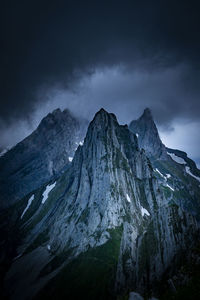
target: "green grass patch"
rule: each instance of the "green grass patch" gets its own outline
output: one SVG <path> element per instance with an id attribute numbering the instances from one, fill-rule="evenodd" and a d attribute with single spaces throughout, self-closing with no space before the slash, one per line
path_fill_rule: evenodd
<path id="1" fill-rule="evenodd" d="M 57 299 L 115 299 L 114 291 L 113 290 L 119 253 L 122 231 L 122 227 L 109 230 L 111 237 L 108 242 L 101 246 L 90 249 L 86 252 L 81 254 L 67 265 L 55 278 L 50 281 L 40 294 L 36 296 L 36 299 Z"/>

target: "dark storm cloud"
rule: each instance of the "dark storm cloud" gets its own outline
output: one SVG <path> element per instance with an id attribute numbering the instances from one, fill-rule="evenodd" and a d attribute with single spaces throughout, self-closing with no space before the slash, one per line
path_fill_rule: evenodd
<path id="1" fill-rule="evenodd" d="M 50 112 L 58 106 L 63 108 L 67 107 L 76 114 L 80 114 L 81 116 L 91 120 L 96 111 L 103 107 L 107 110 L 116 114 L 120 123 L 128 123 L 132 120 L 139 117 L 142 113 L 145 107 L 149 107 L 152 111 L 155 120 L 157 124 L 168 130 L 172 128 L 171 123 L 175 120 L 185 122 L 199 120 L 199 102 L 198 94 L 192 89 L 188 95 L 188 84 L 185 82 L 184 86 L 181 78 L 186 76 L 189 68 L 184 65 L 178 65 L 175 67 L 152 71 L 136 70 L 131 70 L 121 65 L 119 66 L 98 69 L 91 75 L 86 76 L 74 85 L 72 90 L 63 89 L 59 87 L 57 88 L 50 88 L 46 90 L 46 94 L 40 91 L 39 94 L 49 103 L 48 108 L 44 107 L 43 112 L 43 116 L 48 112 L 47 108 Z M 43 109 L 40 106 L 40 111 Z"/>
<path id="2" fill-rule="evenodd" d="M 0 119 L 7 121 L 11 119 L 28 117 L 37 104 L 46 99 L 38 96 L 38 90 L 58 86 L 63 89 L 70 89 L 73 83 L 86 75 L 91 74 L 97 69 L 123 64 L 127 68 L 127 72 L 134 70 L 141 72 L 161 72 L 166 69 L 172 68 L 182 64 L 186 66 L 179 79 L 179 87 L 173 86 L 174 95 L 180 96 L 179 90 L 182 85 L 184 93 L 184 100 L 173 97 L 173 101 L 170 102 L 173 109 L 168 109 L 164 119 L 171 118 L 175 109 L 182 113 L 189 112 L 192 117 L 197 115 L 200 91 L 199 86 L 200 47 L 199 34 L 200 30 L 199 17 L 199 8 L 196 1 L 112 1 L 5 1 L 1 8 L 2 35 L 1 62 L 1 96 Z M 168 96 L 164 97 L 165 87 L 164 82 L 162 87 L 157 86 L 158 93 L 163 95 L 157 108 L 167 107 L 166 103 L 170 100 Z M 188 102 L 189 97 L 193 102 Z"/>

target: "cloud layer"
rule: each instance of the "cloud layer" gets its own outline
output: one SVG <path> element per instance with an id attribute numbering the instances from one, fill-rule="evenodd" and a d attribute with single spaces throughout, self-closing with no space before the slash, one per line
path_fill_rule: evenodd
<path id="1" fill-rule="evenodd" d="M 42 101 L 37 92 L 40 87 L 60 85 L 60 86 L 70 88 L 73 82 L 89 74 L 99 68 L 120 65 L 121 63 L 132 70 L 140 71 L 147 70 L 158 71 L 181 64 L 187 65 L 187 70 L 181 78 L 183 86 L 187 83 L 187 93 L 193 97 L 193 93 L 199 95 L 199 68 L 200 64 L 199 13 L 197 1 L 97 1 L 6 1 L 1 11 L 1 17 L 3 25 L 2 39 L 3 43 L 1 54 L 1 101 L 0 118 L 6 121 L 13 118 L 31 114 L 32 109 Z M 177 88 L 174 86 L 174 95 Z M 192 112 L 196 113 L 196 107 Z"/>
<path id="2" fill-rule="evenodd" d="M 89 118 L 102 106 L 116 114 L 121 122 L 126 123 L 140 114 L 145 107 L 150 107 L 160 128 L 167 130 L 182 122 L 186 122 L 198 124 L 200 107 L 200 43 L 199 34 L 200 30 L 199 5 L 197 1 L 132 1 L 103 1 L 16 1 L 5 1 L 0 12 L 3 30 L 1 36 L 3 46 L 0 55 L 1 63 L 0 74 L 1 78 L 0 101 L 0 130 L 1 138 L 0 145 L 7 145 L 12 141 L 17 141 L 35 128 L 41 118 L 47 113 L 58 106 L 71 108 L 74 112 Z M 15 134 L 11 133 L 15 127 Z"/>

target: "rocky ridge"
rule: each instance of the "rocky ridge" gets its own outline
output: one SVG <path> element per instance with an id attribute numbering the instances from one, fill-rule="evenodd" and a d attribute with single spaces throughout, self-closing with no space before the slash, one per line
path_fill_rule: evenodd
<path id="1" fill-rule="evenodd" d="M 130 123 L 129 128 L 132 132 L 136 134 L 138 138 L 139 147 L 145 149 L 147 156 L 152 157 L 163 159 L 167 159 L 167 153 L 166 149 L 161 140 L 156 126 L 153 119 L 152 114 L 149 108 L 146 108 L 140 118 L 136 120 L 134 120 Z"/>
<path id="2" fill-rule="evenodd" d="M 29 136 L 10 150 L 0 157 L 0 207 L 7 207 L 16 202 L 53 178 L 59 176 L 64 169 L 69 165 L 79 144 L 84 138 L 88 124 L 88 122 L 82 119 L 78 119 L 71 114 L 66 108 L 62 113 L 60 109 L 56 109 L 42 120 L 37 129 Z"/>
<path id="3" fill-rule="evenodd" d="M 180 256 L 194 244 L 198 236 L 198 224 L 195 217 L 180 204 L 174 188 L 168 182 L 167 174 L 161 174 L 161 166 L 156 170 L 142 148 L 138 138 L 125 126 L 119 125 L 115 116 L 101 109 L 90 124 L 83 144 L 78 147 L 70 166 L 53 185 L 45 186 L 21 200 L 17 208 L 18 215 L 16 219 L 17 225 L 20 229 L 20 237 L 15 252 L 16 257 L 6 275 L 6 283 L 9 287 L 11 282 L 15 279 L 10 290 L 10 298 L 15 299 L 19 296 L 23 299 L 41 299 L 47 296 L 52 299 L 66 297 L 74 299 L 83 294 L 89 299 L 115 299 L 117 295 L 122 295 L 131 290 L 150 295 L 152 291 L 156 292 L 157 283 L 165 272 L 178 263 Z M 166 149 L 159 143 L 162 154 L 160 158 L 166 157 L 173 164 L 173 160 L 169 158 Z M 194 205 L 192 196 L 188 194 L 183 198 Z M 28 209 L 23 213 L 31 196 L 33 200 Z M 35 270 L 27 276 L 27 268 Z M 44 203 L 44 193 L 48 187 L 48 192 Z M 149 158 L 154 153 L 149 147 Z M 26 287 L 22 294 L 22 285 Z M 161 165 L 161 159 L 157 161 Z M 92 287 L 88 287 L 88 281 Z M 79 275 L 77 282 L 77 271 Z"/>

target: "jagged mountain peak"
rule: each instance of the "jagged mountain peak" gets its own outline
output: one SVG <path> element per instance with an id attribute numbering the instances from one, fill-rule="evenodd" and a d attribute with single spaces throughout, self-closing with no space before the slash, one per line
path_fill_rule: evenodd
<path id="1" fill-rule="evenodd" d="M 109 113 L 103 108 L 102 108 L 98 111 L 97 111 L 93 119 L 93 121 L 100 120 L 103 118 L 105 118 L 105 119 L 109 117 Z"/>
<path id="2" fill-rule="evenodd" d="M 130 123 L 129 128 L 131 131 L 137 135 L 138 139 L 139 146 L 144 149 L 149 157 L 161 158 L 162 157 L 163 159 L 167 159 L 167 152 L 164 145 L 163 145 L 161 140 L 156 126 L 150 109 L 146 108 L 141 116 L 136 120 L 134 120 Z"/>
<path id="3" fill-rule="evenodd" d="M 72 163 L 57 177 L 52 179 L 53 184 L 46 183 L 37 190 L 33 190 L 29 195 L 17 203 L 17 210 L 19 214 L 17 228 L 22 237 L 18 242 L 21 246 L 16 249 L 16 257 L 11 256 L 12 265 L 6 276 L 7 283 L 10 279 L 13 295 L 12 299 L 30 299 L 36 295 L 36 299 L 46 299 L 49 292 L 51 299 L 80 299 L 75 295 L 80 291 L 86 299 L 116 299 L 108 297 L 111 291 L 113 296 L 131 290 L 144 292 L 160 279 L 162 275 L 175 261 L 174 254 L 178 254 L 192 243 L 193 236 L 197 230 L 196 221 L 176 204 L 174 180 L 172 175 L 168 174 L 164 175 L 157 169 L 153 169 L 150 161 L 143 150 L 139 149 L 138 142 L 149 142 L 150 151 L 159 145 L 159 134 L 148 125 L 150 115 L 148 109 L 134 124 L 137 128 L 138 137 L 125 125 L 119 125 L 115 115 L 101 108 L 90 123 L 85 138 L 76 151 Z M 44 159 L 53 149 L 64 150 L 56 154 L 55 158 L 63 158 L 66 148 L 60 149 L 63 144 L 63 135 L 58 140 L 55 135 L 50 142 L 50 151 L 45 153 Z M 109 274 L 104 283 L 99 286 L 92 297 L 87 297 L 89 290 L 106 275 L 103 274 Z M 48 118 L 53 119 L 66 113 L 56 109 Z M 68 126 L 61 132 L 66 134 L 72 128 Z M 60 277 L 63 273 L 64 282 L 60 286 Z M 35 272 L 27 272 L 26 265 L 30 269 L 34 268 Z M 24 288 L 25 283 L 28 291 L 28 296 Z M 40 298 L 40 290 L 45 294 Z M 59 298 L 61 292 L 63 288 L 64 294 Z M 79 286 L 79 282 L 84 282 L 83 286 Z M 6 239 L 11 234 L 6 232 Z M 77 133 L 73 131 L 72 138 Z M 49 169 L 55 166 L 51 163 Z M 103 290 L 106 295 L 100 294 Z M 92 270 L 88 271 L 91 266 Z"/>
<path id="4" fill-rule="evenodd" d="M 95 115 L 91 123 L 91 124 L 95 125 L 94 124 L 98 125 L 98 124 L 102 126 L 107 126 L 109 122 L 109 121 L 113 120 L 111 121 L 117 122 L 117 120 L 116 116 L 112 113 L 107 112 L 105 109 L 101 108 Z"/>
<path id="5" fill-rule="evenodd" d="M 78 120 L 69 109 L 64 109 L 62 112 L 60 108 L 58 108 L 54 110 L 42 119 L 38 127 L 38 128 L 40 131 L 42 127 L 43 128 L 47 129 L 48 127 L 52 127 L 56 125 L 57 124 L 61 126 L 62 126 L 63 123 L 77 123 L 78 125 Z"/>
<path id="6" fill-rule="evenodd" d="M 37 188 L 46 182 L 48 182 L 52 177 L 57 176 L 61 173 L 71 161 L 79 143 L 83 141 L 88 124 L 86 120 L 76 117 L 66 108 L 63 112 L 59 107 L 43 118 L 35 131 L 14 147 L 3 156 L 0 159 L 0 200 L 2 196 L 3 198 L 0 205 L 9 205 L 19 200 L 33 190 Z"/>
<path id="7" fill-rule="evenodd" d="M 60 108 L 55 108 L 57 109 L 54 109 L 52 113 L 49 113 L 54 115 L 58 114 L 62 113 L 62 112 Z"/>
<path id="8" fill-rule="evenodd" d="M 103 108 L 101 108 L 95 115 L 93 119 L 94 120 L 96 120 L 98 118 L 103 119 L 101 118 L 107 119 L 111 118 L 115 120 L 116 122 L 117 120 L 117 119 L 115 115 L 116 114 L 110 113 Z"/>
<path id="9" fill-rule="evenodd" d="M 138 122 L 143 123 L 143 127 L 145 124 L 146 129 L 151 130 L 151 133 L 156 134 L 157 136 L 158 132 L 157 127 L 156 127 L 152 113 L 153 112 L 149 109 L 151 108 L 145 108 L 142 114 L 137 120 L 133 120 L 130 124 L 130 126 L 134 124 L 136 122 Z"/>
<path id="10" fill-rule="evenodd" d="M 148 119 L 153 121 L 153 118 L 152 114 L 151 109 L 147 107 L 148 108 L 145 108 L 143 113 L 140 118 L 141 119 Z"/>
<path id="11" fill-rule="evenodd" d="M 95 114 L 100 114 L 98 113 L 103 114 L 108 114 L 108 113 L 103 107 Z"/>
<path id="12" fill-rule="evenodd" d="M 100 109 L 95 115 L 88 128 L 88 129 L 85 141 L 87 144 L 87 141 L 94 144 L 94 148 L 102 142 L 105 146 L 111 145 L 116 147 L 120 149 L 121 147 L 120 143 L 123 141 L 125 145 L 125 140 L 127 141 L 126 146 L 127 147 L 126 152 L 129 148 L 133 147 L 134 150 L 138 150 L 138 143 L 137 139 L 133 133 L 129 130 L 127 125 L 120 125 L 115 115 L 115 114 L 107 112 L 106 110 L 102 109 Z M 112 146 L 111 148 L 110 152 L 112 150 Z M 98 146 L 96 147 L 100 147 L 102 146 Z"/>

